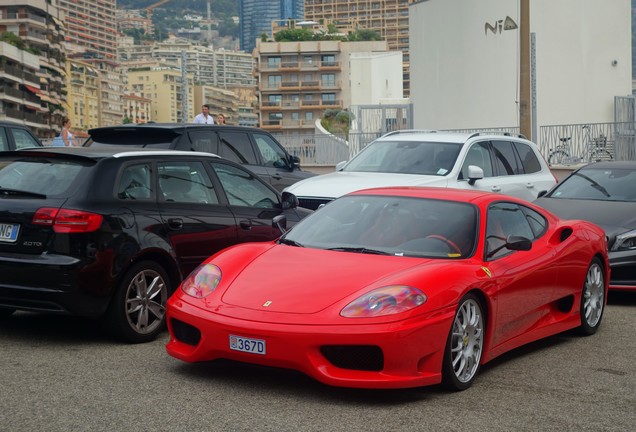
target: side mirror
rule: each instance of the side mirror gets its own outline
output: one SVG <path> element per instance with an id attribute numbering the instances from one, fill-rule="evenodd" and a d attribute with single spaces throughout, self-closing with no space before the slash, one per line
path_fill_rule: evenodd
<path id="1" fill-rule="evenodd" d="M 285 234 L 287 231 L 287 227 L 286 229 L 287 223 L 286 216 L 284 215 L 276 215 L 272 220 L 272 226 L 273 228 L 277 228 L 281 233 L 281 234 Z"/>
<path id="2" fill-rule="evenodd" d="M 485 178 L 484 177 L 484 173 L 482 168 L 474 165 L 469 165 L 468 168 L 468 182 L 470 185 L 474 185 L 477 180 Z"/>
<path id="3" fill-rule="evenodd" d="M 547 192 L 547 190 L 543 190 L 539 192 L 537 198 L 540 198 L 546 195 L 547 195 L 548 190 Z"/>
<path id="4" fill-rule="evenodd" d="M 512 235 L 507 238 L 505 247 L 510 250 L 521 251 L 527 251 L 531 250 L 532 244 L 531 240 L 527 238 L 520 236 L 514 236 Z"/>
<path id="5" fill-rule="evenodd" d="M 300 158 L 297 156 L 290 156 L 291 161 L 291 165 L 292 169 L 300 169 Z"/>
<path id="6" fill-rule="evenodd" d="M 335 169 L 337 171 L 341 171 L 348 161 L 342 161 L 338 163 L 337 162 Z"/>
<path id="7" fill-rule="evenodd" d="M 296 208 L 299 206 L 299 201 L 297 197 L 293 194 L 289 192 L 284 191 L 282 194 L 282 200 L 281 202 L 283 211 L 284 210 Z"/>

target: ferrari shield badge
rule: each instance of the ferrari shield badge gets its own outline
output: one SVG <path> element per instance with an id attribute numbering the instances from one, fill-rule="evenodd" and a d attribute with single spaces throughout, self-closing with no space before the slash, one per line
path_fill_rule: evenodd
<path id="1" fill-rule="evenodd" d="M 489 276 L 488 277 L 492 278 L 492 274 L 490 270 L 487 267 L 483 266 L 481 268 L 484 272 L 485 273 Z"/>

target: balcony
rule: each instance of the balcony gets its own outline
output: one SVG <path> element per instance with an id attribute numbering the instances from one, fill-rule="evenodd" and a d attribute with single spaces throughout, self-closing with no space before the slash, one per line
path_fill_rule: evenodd
<path id="1" fill-rule="evenodd" d="M 264 120 L 261 125 L 260 125 L 262 129 L 267 130 L 279 130 L 283 129 L 282 120 Z"/>
<path id="2" fill-rule="evenodd" d="M 320 63 L 320 70 L 323 71 L 333 70 L 336 71 L 341 69 L 340 64 L 340 62 L 330 61 L 324 61 Z"/>
<path id="3" fill-rule="evenodd" d="M 277 110 L 281 108 L 281 101 L 265 101 L 260 104 L 260 107 L 261 111 L 272 110 Z"/>

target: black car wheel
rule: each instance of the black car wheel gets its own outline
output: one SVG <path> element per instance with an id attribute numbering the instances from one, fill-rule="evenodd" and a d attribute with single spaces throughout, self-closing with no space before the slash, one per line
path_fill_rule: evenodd
<path id="1" fill-rule="evenodd" d="M 165 328 L 165 316 L 167 299 L 170 292 L 169 280 L 165 271 L 156 263 L 149 261 L 144 261 L 136 264 L 128 271 L 121 281 L 113 298 L 106 317 L 107 328 L 117 336 L 130 343 L 139 343 L 152 341 Z"/>
<path id="2" fill-rule="evenodd" d="M 580 315 L 581 323 L 580 332 L 584 335 L 591 335 L 597 332 L 601 322 L 605 303 L 605 279 L 603 267 L 599 258 L 594 258 L 588 269 L 585 280 L 582 293 L 580 307 Z"/>
<path id="3" fill-rule="evenodd" d="M 454 391 L 464 390 L 470 387 L 475 379 L 479 370 L 484 343 L 485 332 L 484 317 L 479 299 L 473 294 L 469 293 L 461 299 L 455 315 L 447 342 L 444 356 L 442 373 L 443 385 L 447 388 Z"/>

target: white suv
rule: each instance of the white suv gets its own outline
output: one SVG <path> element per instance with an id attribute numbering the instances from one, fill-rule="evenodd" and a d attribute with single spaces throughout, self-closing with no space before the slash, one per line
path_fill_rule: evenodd
<path id="1" fill-rule="evenodd" d="M 359 189 L 384 186 L 417 186 L 448 187 L 496 192 L 519 197 L 530 201 L 536 199 L 539 193 L 550 189 L 557 182 L 534 143 L 520 136 L 492 133 L 453 133 L 434 131 L 400 130 L 385 134 L 368 145 L 348 162 L 342 162 L 337 165 L 336 172 L 305 179 L 284 189 L 298 196 L 302 207 L 314 209 L 340 196 Z"/>

